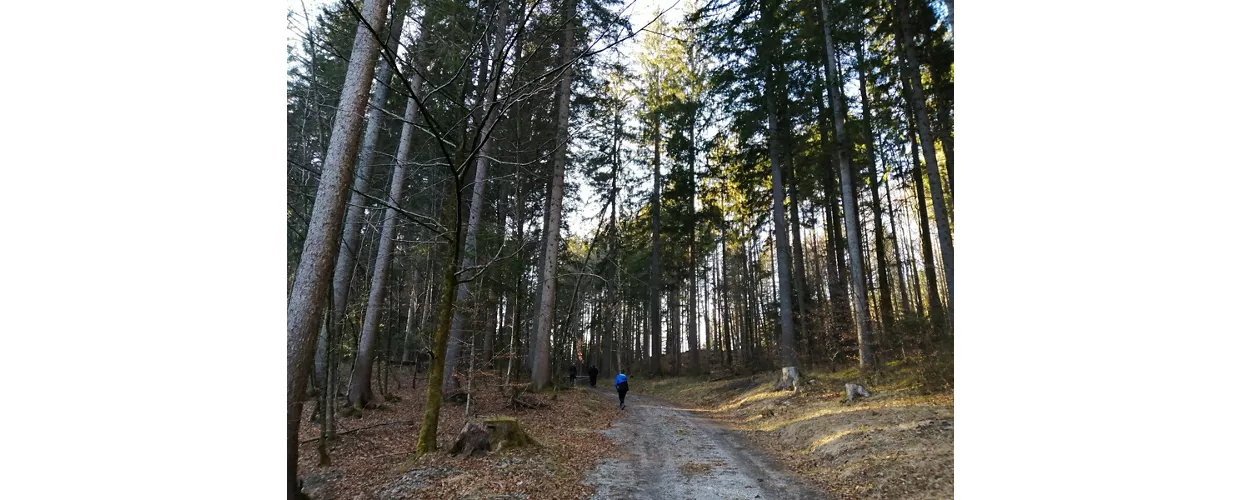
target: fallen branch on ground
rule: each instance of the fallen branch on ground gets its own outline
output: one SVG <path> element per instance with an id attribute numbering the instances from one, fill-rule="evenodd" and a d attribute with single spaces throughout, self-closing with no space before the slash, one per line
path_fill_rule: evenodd
<path id="1" fill-rule="evenodd" d="M 375 424 L 361 427 L 341 432 L 337 432 L 336 435 L 337 436 L 353 433 L 363 430 L 384 426 L 398 424 L 410 424 L 410 425 L 418 423 L 417 420 L 406 420 L 392 421 Z M 311 439 L 301 441 L 300 443 L 303 444 L 313 442 L 319 440 L 319 436 Z"/>

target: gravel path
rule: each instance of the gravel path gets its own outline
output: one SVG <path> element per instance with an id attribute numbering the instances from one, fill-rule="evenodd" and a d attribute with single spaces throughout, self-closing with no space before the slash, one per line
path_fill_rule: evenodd
<path id="1" fill-rule="evenodd" d="M 779 469 L 769 458 L 745 448 L 740 436 L 671 403 L 630 392 L 626 398 L 626 406 L 612 428 L 603 432 L 618 444 L 623 455 L 618 459 L 606 459 L 586 475 L 585 483 L 596 488 L 595 499 L 818 499 L 830 498 L 825 492 L 815 491 Z M 599 388 L 594 390 L 617 403 L 616 393 Z"/>

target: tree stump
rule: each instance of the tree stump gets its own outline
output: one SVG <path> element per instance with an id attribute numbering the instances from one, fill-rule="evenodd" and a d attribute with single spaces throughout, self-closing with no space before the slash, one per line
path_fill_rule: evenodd
<path id="1" fill-rule="evenodd" d="M 793 390 L 794 392 L 799 392 L 799 378 L 797 370 L 795 366 L 782 367 L 780 379 L 777 383 L 775 389 L 778 390 Z"/>
<path id="2" fill-rule="evenodd" d="M 490 450 L 489 435 L 487 428 L 472 422 L 467 422 L 464 428 L 460 431 L 454 444 L 450 451 L 452 455 L 463 454 L 467 457 L 480 453 L 484 453 Z"/>
<path id="3" fill-rule="evenodd" d="M 847 383 L 844 385 L 846 398 L 843 402 L 848 403 L 853 401 L 855 397 L 870 397 L 872 394 L 859 384 Z"/>
<path id="4" fill-rule="evenodd" d="M 536 446 L 539 444 L 531 437 L 525 433 L 516 419 L 511 417 L 493 417 L 485 420 L 486 426 L 490 432 L 490 437 L 489 441 L 495 451 L 510 447 Z"/>

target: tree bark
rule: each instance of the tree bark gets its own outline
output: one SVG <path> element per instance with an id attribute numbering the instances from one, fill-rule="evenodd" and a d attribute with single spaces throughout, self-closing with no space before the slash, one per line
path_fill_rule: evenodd
<path id="1" fill-rule="evenodd" d="M 723 319 L 724 317 L 723 330 L 723 340 L 725 355 L 725 364 L 730 368 L 733 364 L 733 347 L 731 327 L 732 321 L 730 317 L 731 309 L 729 298 L 731 293 L 728 283 L 728 269 L 727 265 L 728 257 L 727 253 L 728 239 L 728 233 L 727 226 L 723 225 L 720 230 L 721 236 L 721 267 L 720 271 L 721 279 L 721 288 L 718 294 L 722 297 Z"/>
<path id="2" fill-rule="evenodd" d="M 862 370 L 875 369 L 876 361 L 871 346 L 870 333 L 868 327 L 868 302 L 861 267 L 862 257 L 860 247 L 861 238 L 858 215 L 855 206 L 850 155 L 841 154 L 840 147 L 836 147 L 836 153 L 839 165 L 841 189 L 844 198 L 845 226 L 847 232 L 851 272 L 853 281 L 856 331 L 858 336 L 860 365 Z M 820 0 L 823 27 L 828 89 L 835 130 L 837 138 L 844 138 L 844 116 L 842 99 L 835 84 L 837 77 L 835 53 L 832 41 L 827 0 Z"/>
<path id="3" fill-rule="evenodd" d="M 701 363 L 698 346 L 697 323 L 697 280 L 696 235 L 697 216 L 695 207 L 697 178 L 696 163 L 697 148 L 696 137 L 697 109 L 695 104 L 690 122 L 689 139 L 690 152 L 689 159 L 689 182 L 690 196 L 688 205 L 689 215 L 689 271 L 688 275 L 689 293 L 689 315 L 688 326 L 689 330 L 688 349 L 690 360 L 690 373 L 695 376 L 701 373 Z"/>
<path id="4" fill-rule="evenodd" d="M 353 175 L 367 95 L 370 91 L 379 44 L 366 29 L 359 28 L 356 34 L 327 153 L 324 163 L 297 271 L 294 278 L 287 307 L 287 460 L 287 490 L 290 498 L 302 497 L 297 478 L 299 435 L 303 400 L 312 363 L 317 335 L 322 319 L 323 302 L 328 291 L 331 268 L 338 255 L 344 209 Z M 387 0 L 375 0 L 364 5 L 363 19 L 372 26 L 378 26 L 386 16 Z"/>
<path id="5" fill-rule="evenodd" d="M 607 378 L 613 374 L 612 360 L 616 331 L 615 325 L 619 318 L 619 305 L 616 290 L 619 284 L 619 246 L 617 210 L 619 197 L 618 180 L 621 166 L 619 152 L 621 118 L 620 113 L 617 109 L 613 121 L 612 166 L 610 187 L 612 200 L 609 232 L 610 240 L 611 274 L 610 279 L 606 285 L 606 294 L 607 314 L 602 344 L 603 355 L 599 374 Z"/>
<path id="6" fill-rule="evenodd" d="M 455 290 L 459 277 L 457 273 L 460 244 L 454 244 L 449 263 L 445 270 L 436 317 L 436 326 L 432 349 L 432 359 L 428 375 L 427 391 L 424 414 L 417 447 L 417 456 L 421 456 L 437 450 L 437 429 L 442 397 L 442 384 L 434 383 L 442 378 L 445 367 L 444 359 L 455 298 Z"/>
<path id="7" fill-rule="evenodd" d="M 924 192 L 922 172 L 918 155 L 916 134 L 910 133 L 910 148 L 912 156 L 913 170 L 913 182 L 916 195 L 919 220 L 927 297 L 932 328 L 932 335 L 936 337 L 942 334 L 945 328 L 945 316 L 942 304 L 939 296 L 932 239 L 930 233 L 928 212 Z"/>
<path id="8" fill-rule="evenodd" d="M 867 142 L 866 149 L 870 165 L 870 190 L 874 220 L 874 246 L 878 279 L 880 316 L 883 328 L 888 331 L 894 323 L 894 305 L 887 265 L 886 240 L 882 222 L 882 209 L 879 194 L 880 177 L 878 173 L 879 163 L 876 157 L 876 143 L 871 122 L 870 103 L 867 88 L 867 80 L 868 68 L 862 43 L 859 38 L 855 43 L 856 54 L 858 61 L 859 86 L 863 112 L 863 124 Z"/>
<path id="9" fill-rule="evenodd" d="M 830 314 L 828 337 L 823 346 L 829 366 L 835 362 L 840 340 L 852 327 L 848 302 L 848 295 L 842 272 L 844 266 L 842 251 L 844 244 L 840 229 L 838 186 L 836 182 L 839 168 L 831 168 L 832 160 L 839 158 L 835 153 L 839 140 L 838 136 L 832 141 L 827 141 L 828 133 L 832 133 L 827 118 L 829 111 L 823 101 L 821 94 L 826 85 L 824 81 L 822 88 L 814 90 L 814 99 L 818 109 L 817 118 L 824 147 L 820 165 L 825 185 L 825 206 L 823 206 L 823 222 L 826 229 L 825 236 L 828 298 Z"/>
<path id="10" fill-rule="evenodd" d="M 798 364 L 795 347 L 792 313 L 792 289 L 790 251 L 785 214 L 785 195 L 780 164 L 782 152 L 782 147 L 778 127 L 775 84 L 773 74 L 774 59 L 778 57 L 774 52 L 779 45 L 772 30 L 767 32 L 771 45 L 776 45 L 767 51 L 767 79 L 766 104 L 768 108 L 768 132 L 769 154 L 771 162 L 776 264 L 779 282 L 779 301 L 780 335 L 779 339 L 781 362 L 785 370 L 785 377 L 780 381 L 781 386 L 795 384 L 798 380 L 796 370 Z M 767 18 L 771 13 L 769 8 L 762 16 Z M 774 24 L 774 19 L 769 19 L 768 24 Z"/>
<path id="11" fill-rule="evenodd" d="M 669 375 L 676 376 L 680 375 L 681 357 L 681 327 L 682 323 L 681 306 L 681 295 L 680 284 L 676 283 L 669 292 L 668 300 L 669 312 L 670 333 L 667 337 L 667 345 L 670 369 Z"/>
<path id="12" fill-rule="evenodd" d="M 909 91 L 926 166 L 926 172 L 929 183 L 945 277 L 947 297 L 946 314 L 950 316 L 954 302 L 954 253 L 950 226 L 932 135 L 930 129 L 924 94 L 921 84 L 920 68 L 913 44 L 909 19 L 908 0 L 896 0 L 896 9 L 899 20 L 899 32 L 903 42 L 902 72 L 905 84 Z"/>
<path id="13" fill-rule="evenodd" d="M 385 211 L 371 283 L 359 346 L 357 361 L 350 384 L 349 403 L 356 409 L 361 409 L 375 400 L 371 386 L 371 379 L 380 319 L 379 315 L 386 291 L 387 280 L 395 239 L 396 210 L 388 206 Z M 412 146 L 413 132 L 414 128 L 412 124 L 417 115 L 417 108 L 414 98 L 408 98 L 404 114 L 405 122 L 402 127 L 398 149 L 387 201 L 394 206 L 399 206 L 403 191 L 405 178 L 404 174 Z"/>
<path id="14" fill-rule="evenodd" d="M 488 79 L 488 72 L 485 67 L 481 70 L 480 87 L 485 86 L 481 109 L 484 116 L 479 125 L 479 135 L 481 142 L 476 160 L 469 217 L 467 225 L 462 268 L 467 270 L 473 266 L 476 257 L 477 235 L 483 207 L 489 160 L 496 142 L 491 138 L 499 113 L 494 110 L 499 84 L 503 71 L 508 1 L 498 0 L 498 19 L 493 39 L 490 61 L 492 77 Z M 454 312 L 450 328 L 450 340 L 447 348 L 445 373 L 442 382 L 445 393 L 452 391 L 452 373 L 459 363 L 463 334 L 464 310 L 458 306 Z M 457 284 L 456 303 L 462 305 L 469 299 L 470 282 Z"/>
<path id="15" fill-rule="evenodd" d="M 380 61 L 377 79 L 379 84 L 374 90 L 368 114 L 355 176 L 351 181 L 354 189 L 349 196 L 343 234 L 333 275 L 333 316 L 336 321 L 343 321 L 356 262 L 360 249 L 361 230 L 364 225 L 363 213 L 366 202 L 360 192 L 368 191 L 375 151 L 383 121 L 389 86 L 394 69 L 382 57 Z M 409 4 L 407 0 L 400 0 L 393 5 L 392 20 L 385 43 L 387 47 L 394 49 L 399 42 Z M 324 360 L 326 330 L 321 328 L 319 345 L 316 351 L 315 364 L 316 376 L 321 375 L 325 367 Z M 421 79 L 415 76 L 414 89 L 420 89 Z M 419 35 L 419 45 L 424 37 Z M 367 31 L 363 27 L 358 31 Z"/>
<path id="16" fill-rule="evenodd" d="M 794 321 L 801 351 L 808 354 L 812 330 L 808 326 L 809 321 L 806 304 L 809 294 L 809 288 L 806 281 L 806 270 L 801 232 L 802 227 L 799 206 L 799 179 L 795 163 L 790 161 L 789 205 L 789 217 L 791 225 L 790 229 L 792 242 L 793 270 L 793 282 L 795 294 L 796 306 Z"/>
<path id="17" fill-rule="evenodd" d="M 662 317 L 661 312 L 662 302 L 661 295 L 663 286 L 662 281 L 661 248 L 661 192 L 662 188 L 661 175 L 661 127 L 659 115 L 655 115 L 653 126 L 654 155 L 653 162 L 653 186 L 651 196 L 652 232 L 652 252 L 651 261 L 652 277 L 650 282 L 649 299 L 650 303 L 649 316 L 651 337 L 652 341 L 651 346 L 650 370 L 653 375 L 662 375 L 660 346 L 662 338 Z"/>
<path id="18" fill-rule="evenodd" d="M 899 244 L 899 230 L 894 217 L 895 209 L 890 196 L 890 180 L 884 184 L 886 201 L 889 208 L 887 213 L 890 227 L 891 227 L 892 245 L 896 261 L 895 267 L 900 295 L 902 317 L 907 317 L 910 313 L 910 306 L 907 291 L 906 281 L 903 270 L 904 266 Z M 883 162 L 884 178 L 888 174 L 884 156 L 880 150 L 880 158 Z"/>
<path id="19" fill-rule="evenodd" d="M 572 85 L 573 66 L 569 64 L 574 58 L 574 37 L 577 0 L 565 0 L 568 6 L 564 34 L 564 41 L 560 55 L 562 64 L 568 64 L 561 77 L 557 99 L 558 114 L 556 139 L 557 145 L 553 160 L 553 172 L 544 247 L 545 254 L 540 282 L 541 289 L 538 314 L 536 318 L 534 354 L 532 362 L 531 388 L 540 391 L 550 383 L 551 327 L 554 320 L 552 316 L 554 309 L 559 243 L 559 229 L 561 217 L 565 166 L 567 160 L 569 113 Z"/>

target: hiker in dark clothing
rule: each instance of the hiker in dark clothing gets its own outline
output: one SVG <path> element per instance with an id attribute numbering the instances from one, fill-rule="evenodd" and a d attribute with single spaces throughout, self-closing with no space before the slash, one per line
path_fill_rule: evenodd
<path id="1" fill-rule="evenodd" d="M 591 365 L 587 371 L 589 378 L 589 382 L 591 387 L 596 387 L 597 378 L 599 373 L 599 371 L 595 366 Z"/>
<path id="2" fill-rule="evenodd" d="M 575 385 L 575 380 L 577 376 L 577 369 L 575 365 L 571 365 L 569 368 L 568 381 L 569 385 L 571 386 Z"/>
<path id="3" fill-rule="evenodd" d="M 620 407 L 620 409 L 624 409 L 625 405 L 624 404 L 625 396 L 629 389 L 626 375 L 620 372 L 615 379 L 615 386 L 618 392 Z"/>

